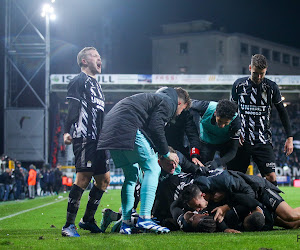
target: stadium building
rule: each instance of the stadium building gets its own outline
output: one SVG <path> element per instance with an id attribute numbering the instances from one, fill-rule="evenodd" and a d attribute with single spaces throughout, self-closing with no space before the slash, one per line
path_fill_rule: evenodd
<path id="1" fill-rule="evenodd" d="M 162 35 L 152 38 L 152 56 L 153 54 L 152 66 L 154 74 L 172 74 L 176 73 L 181 74 L 249 74 L 248 66 L 251 55 L 256 54 L 262 54 L 267 58 L 269 66 L 268 74 L 275 75 L 300 75 L 300 50 L 248 35 L 237 33 L 228 33 L 213 29 L 213 23 L 201 20 L 191 22 L 168 24 L 162 26 Z"/>

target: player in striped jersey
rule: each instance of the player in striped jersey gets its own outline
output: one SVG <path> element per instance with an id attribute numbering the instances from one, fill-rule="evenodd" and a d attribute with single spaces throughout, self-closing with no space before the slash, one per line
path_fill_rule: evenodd
<path id="1" fill-rule="evenodd" d="M 69 103 L 68 110 L 68 114 L 66 118 L 64 140 L 65 144 L 69 144 L 73 143 L 73 150 L 75 157 L 76 179 L 70 191 L 67 210 L 67 218 L 65 226 L 62 229 L 62 235 L 70 237 L 79 237 L 75 227 L 75 220 L 79 206 L 82 194 L 90 182 L 93 176 L 96 181 L 89 194 L 89 199 L 84 216 L 79 223 L 79 227 L 94 233 L 100 233 L 102 232 L 95 222 L 94 215 L 100 202 L 101 198 L 109 183 L 110 179 L 110 174 L 106 162 L 105 151 L 96 151 L 99 134 L 103 124 L 105 100 L 100 84 L 96 80 L 95 75 L 101 73 L 101 58 L 97 50 L 92 47 L 86 47 L 79 52 L 77 58 L 78 65 L 81 67 L 81 73 L 69 82 L 67 97 Z M 70 132 L 72 125 L 74 129 L 72 137 Z"/>
<path id="2" fill-rule="evenodd" d="M 257 165 L 262 175 L 266 177 L 273 184 L 277 185 L 275 170 L 276 165 L 274 152 L 272 146 L 272 142 L 270 124 L 270 116 L 273 103 L 279 114 L 279 116 L 286 133 L 286 141 L 284 146 L 284 150 L 287 156 L 293 152 L 293 138 L 289 118 L 286 110 L 282 102 L 282 97 L 278 85 L 265 77 L 267 69 L 267 60 L 262 54 L 257 54 L 252 57 L 249 69 L 251 73 L 250 77 L 238 78 L 233 85 L 232 92 L 232 100 L 238 104 L 238 109 L 241 120 L 242 130 L 240 143 L 243 145 L 238 150 L 236 157 L 232 161 L 227 164 L 228 169 L 237 170 L 245 173 L 250 162 L 251 155 L 253 160 Z"/>

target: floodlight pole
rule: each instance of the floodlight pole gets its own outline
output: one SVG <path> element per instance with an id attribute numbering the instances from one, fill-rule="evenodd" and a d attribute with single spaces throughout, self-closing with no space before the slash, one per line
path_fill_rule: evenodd
<path id="1" fill-rule="evenodd" d="M 46 27 L 45 40 L 45 58 L 46 56 L 45 65 L 45 140 L 44 138 L 45 144 L 44 143 L 45 152 L 44 156 L 45 158 L 45 164 L 49 164 L 49 144 L 49 94 L 49 87 L 50 67 L 50 33 L 49 16 L 48 12 L 45 16 Z"/>

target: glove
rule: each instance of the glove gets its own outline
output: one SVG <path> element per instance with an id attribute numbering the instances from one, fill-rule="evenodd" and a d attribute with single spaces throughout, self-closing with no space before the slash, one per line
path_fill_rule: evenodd
<path id="1" fill-rule="evenodd" d="M 202 167 L 198 167 L 198 168 L 195 173 L 196 176 L 207 176 L 208 173 L 210 169 L 206 166 Z"/>
<path id="2" fill-rule="evenodd" d="M 214 161 L 210 161 L 205 164 L 206 168 L 207 167 L 211 170 L 213 170 L 219 168 L 219 166 L 217 162 L 215 161 L 217 160 L 212 160 Z"/>

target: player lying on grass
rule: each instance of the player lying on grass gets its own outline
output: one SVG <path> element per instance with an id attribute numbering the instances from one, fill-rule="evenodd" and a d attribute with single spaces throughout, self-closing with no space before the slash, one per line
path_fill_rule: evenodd
<path id="1" fill-rule="evenodd" d="M 184 188 L 179 197 L 179 198 L 172 203 L 170 209 L 174 221 L 178 223 L 180 229 L 186 232 L 206 232 L 210 233 L 218 231 L 218 232 L 235 233 L 240 233 L 240 231 L 229 228 L 224 221 L 218 221 L 214 219 L 216 209 L 211 210 L 208 206 L 208 202 L 209 203 L 206 199 L 205 194 L 201 192 L 198 186 L 194 184 L 190 184 Z M 197 208 L 193 207 L 197 203 Z M 213 197 L 210 199 L 213 200 Z M 196 199 L 196 203 L 194 202 Z"/>
<path id="2" fill-rule="evenodd" d="M 213 197 L 216 192 L 223 192 L 226 202 L 220 205 L 229 204 L 234 204 L 235 200 L 235 195 L 239 193 L 245 194 L 253 198 L 255 197 L 254 191 L 251 188 L 245 181 L 238 179 L 236 182 L 234 179 L 227 171 L 210 170 L 205 173 L 198 173 L 192 174 L 182 173 L 178 175 L 170 176 L 161 182 L 158 188 L 155 203 L 153 209 L 153 214 L 164 226 L 164 222 L 169 223 L 173 221 L 174 222 L 170 209 L 172 202 L 178 198 L 184 187 L 196 182 L 205 190 L 207 197 L 210 193 Z M 216 220 L 219 216 L 221 219 L 222 209 L 216 209 Z M 177 224 L 175 220 L 175 225 L 174 230 L 179 229 Z M 169 228 L 171 227 L 168 223 Z"/>
<path id="3" fill-rule="evenodd" d="M 279 194 L 281 191 L 275 186 L 265 179 L 255 176 L 246 175 L 240 172 L 230 171 L 228 172 L 237 180 L 243 179 L 251 188 L 255 194 L 255 198 L 240 193 L 234 194 L 235 204 L 227 215 L 227 211 L 231 208 L 227 205 L 221 206 L 212 210 L 212 212 L 216 211 L 215 219 L 220 222 L 225 218 L 225 221 L 229 222 L 230 227 L 249 231 L 258 230 L 271 230 L 275 224 L 276 225 L 291 229 L 292 228 L 299 228 L 300 222 L 298 218 L 299 208 L 292 209 L 282 198 Z M 209 196 L 203 194 L 200 189 L 205 190 L 206 194 L 209 194 L 208 186 L 214 187 L 217 184 L 210 181 L 216 178 L 207 178 L 199 177 L 193 182 L 199 187 L 200 187 L 199 191 L 189 196 L 185 194 L 182 195 L 183 198 L 174 202 L 171 207 L 180 208 L 182 209 L 181 214 L 188 210 L 195 211 L 193 210 L 200 211 L 207 208 L 202 203 L 205 195 L 207 200 Z M 258 225 L 249 225 L 249 220 L 260 221 Z M 218 177 L 219 185 L 222 181 L 226 182 L 226 178 L 219 178 L 223 176 L 221 173 Z M 177 211 L 175 216 L 173 211 L 173 219 L 177 219 L 179 215 Z M 243 223 L 243 227 L 239 226 Z"/>

